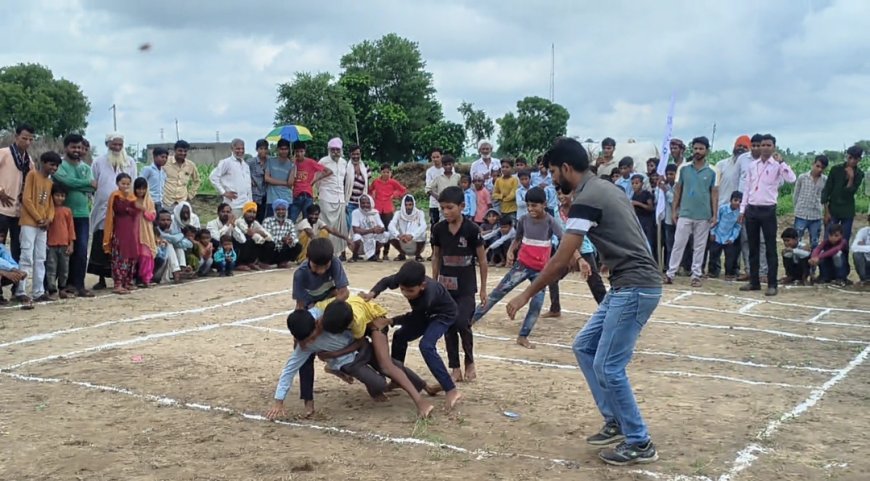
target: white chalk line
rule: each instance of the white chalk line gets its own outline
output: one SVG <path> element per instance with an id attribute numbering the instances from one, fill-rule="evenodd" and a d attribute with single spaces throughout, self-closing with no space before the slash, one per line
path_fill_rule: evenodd
<path id="1" fill-rule="evenodd" d="M 749 312 L 752 308 L 762 303 L 762 301 L 755 301 L 746 304 L 737 310 L 737 313 L 741 314 L 745 314 Z M 672 304 L 676 301 L 671 301 Z"/>
<path id="2" fill-rule="evenodd" d="M 678 371 L 665 371 L 651 370 L 650 373 L 668 376 L 678 375 L 682 377 L 692 377 L 707 378 L 724 381 L 736 382 L 740 383 L 760 386 L 767 385 L 780 387 L 812 389 L 815 387 L 762 381 L 757 381 L 734 377 L 700 374 Z M 564 364 L 546 361 L 536 361 L 527 359 L 498 356 L 475 352 L 476 358 L 511 364 L 562 370 L 578 371 L 579 367 L 575 364 Z M 288 331 L 284 330 L 246 324 L 235 324 L 234 327 L 239 327 L 251 329 L 283 335 L 291 335 Z M 411 350 L 417 347 L 409 346 Z"/>
<path id="3" fill-rule="evenodd" d="M 178 284 L 158 284 L 150 288 L 141 290 L 143 292 L 183 286 L 220 280 L 222 279 L 218 277 L 207 277 L 188 281 Z M 105 290 L 110 293 L 96 295 L 91 298 L 77 298 L 66 300 L 57 300 L 37 303 L 40 306 L 62 303 L 66 303 L 70 305 L 83 301 L 86 302 L 116 296 L 110 292 L 109 288 Z M 279 272 L 282 270 L 276 269 L 270 269 L 236 274 L 234 279 L 271 272 Z M 14 304 L 2 306 L 0 310 L 15 309 L 20 309 L 20 305 Z M 135 297 L 137 291 L 129 297 Z"/>
<path id="4" fill-rule="evenodd" d="M 260 294 L 208 306 L 200 307 L 177 311 L 171 311 L 151 313 L 135 317 L 102 322 L 94 325 L 65 329 L 51 332 L 33 335 L 14 341 L 0 343 L 0 349 L 16 345 L 51 339 L 57 336 L 67 334 L 119 324 L 145 321 L 153 319 L 176 317 L 181 315 L 192 314 L 196 314 L 252 301 L 258 299 L 290 293 L 289 289 Z"/>
<path id="5" fill-rule="evenodd" d="M 157 339 L 161 339 L 179 336 L 186 334 L 198 332 L 208 331 L 219 327 L 233 325 L 239 325 L 261 321 L 284 315 L 286 315 L 286 312 L 279 312 L 267 315 L 234 321 L 226 323 L 216 323 L 190 328 L 150 334 L 120 341 L 116 341 L 60 354 L 51 355 L 40 358 L 25 361 L 2 368 L 0 372 L 15 370 L 25 366 L 42 363 L 59 359 L 69 359 L 79 357 L 83 355 L 142 343 Z"/>
<path id="6" fill-rule="evenodd" d="M 805 322 L 811 323 L 815 323 L 824 316 L 830 313 L 832 309 L 825 309 L 809 319 Z"/>
<path id="7" fill-rule="evenodd" d="M 813 390 L 807 398 L 797 405 L 790 411 L 783 414 L 780 418 L 770 421 L 766 427 L 760 431 L 757 437 L 761 442 L 768 439 L 774 435 L 783 424 L 799 417 L 817 404 L 831 388 L 844 380 L 850 372 L 864 363 L 870 353 L 870 346 L 868 346 L 832 377 L 821 386 Z M 730 470 L 726 473 L 719 477 L 718 481 L 732 481 L 740 473 L 751 467 L 759 455 L 768 451 L 758 443 L 751 443 L 738 452 Z"/>
<path id="8" fill-rule="evenodd" d="M 669 301 L 667 302 L 674 303 L 675 303 L 692 296 L 693 294 L 690 290 L 689 292 L 685 292 L 680 294 Z"/>

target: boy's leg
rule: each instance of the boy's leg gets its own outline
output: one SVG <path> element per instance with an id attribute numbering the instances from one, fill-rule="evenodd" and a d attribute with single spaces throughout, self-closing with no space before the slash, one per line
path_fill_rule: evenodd
<path id="1" fill-rule="evenodd" d="M 68 285 L 69 276 L 70 256 L 66 252 L 66 248 L 59 248 L 58 254 L 57 279 L 57 285 L 58 289 L 63 289 Z"/>
<path id="2" fill-rule="evenodd" d="M 749 271 L 750 277 L 749 282 L 752 287 L 760 289 L 760 275 L 759 271 L 761 234 L 761 222 L 757 215 L 755 206 L 748 206 L 746 210 L 745 219 L 745 230 L 747 234 L 749 253 Z"/>
<path id="3" fill-rule="evenodd" d="M 847 278 L 849 270 L 848 262 L 848 258 L 845 252 L 841 251 L 835 255 L 832 259 L 832 263 L 834 267 L 834 276 L 836 280 L 841 281 L 845 281 Z"/>
<path id="4" fill-rule="evenodd" d="M 425 326 L 402 326 L 393 333 L 391 347 L 391 356 L 392 358 L 404 363 L 406 356 L 408 343 L 419 338 L 424 334 Z"/>
<path id="5" fill-rule="evenodd" d="M 300 394 L 300 398 L 305 402 L 309 414 L 313 413 L 313 407 L 314 393 L 313 389 L 314 383 L 314 361 L 315 355 L 311 354 L 307 360 L 299 370 Z"/>
<path id="6" fill-rule="evenodd" d="M 70 264 L 69 284 L 78 292 L 85 293 L 85 286 L 84 284 L 87 266 L 89 231 L 89 218 L 73 218 L 76 236 L 74 243 L 74 248 Z"/>
<path id="7" fill-rule="evenodd" d="M 522 267 L 516 262 L 509 272 L 504 276 L 496 287 L 492 290 L 488 296 L 486 306 L 482 308 L 478 307 L 474 312 L 471 319 L 471 325 L 475 324 L 491 309 L 518 285 L 528 279 L 528 274 L 526 269 Z"/>
<path id="8" fill-rule="evenodd" d="M 587 253 L 580 256 L 590 265 L 591 271 L 590 275 L 587 278 L 587 284 L 597 304 L 601 304 L 606 296 L 607 290 L 599 271 L 594 253 Z"/>
<path id="9" fill-rule="evenodd" d="M 833 262 L 831 258 L 826 258 L 824 259 L 820 259 L 819 266 L 819 278 L 822 283 L 827 283 L 831 282 L 834 278 L 834 269 Z"/>
<path id="10" fill-rule="evenodd" d="M 473 353 L 474 347 L 473 334 L 471 326 L 471 319 L 475 310 L 475 295 L 469 295 L 455 300 L 458 308 L 457 313 L 457 319 L 454 326 L 458 331 L 464 354 L 465 376 L 465 380 L 474 380 L 476 377 L 476 371 L 474 365 L 474 357 Z"/>
<path id="11" fill-rule="evenodd" d="M 719 277 L 721 269 L 721 264 L 720 264 L 723 246 L 717 242 L 713 241 L 710 246 L 708 268 L 708 275 L 714 278 Z"/>
<path id="12" fill-rule="evenodd" d="M 444 390 L 448 394 L 455 389 L 455 385 L 437 351 L 437 342 L 447 331 L 452 323 L 452 319 L 440 318 L 430 319 L 426 327 L 419 345 L 421 353 L 430 371 Z"/>
<path id="13" fill-rule="evenodd" d="M 795 217 L 793 226 L 797 233 L 798 242 L 802 242 L 804 234 L 808 229 L 810 222 L 806 219 Z M 810 238 L 812 238 L 812 231 L 810 231 Z"/>
<path id="14" fill-rule="evenodd" d="M 58 270 L 60 262 L 59 255 L 61 251 L 56 247 L 49 247 L 47 253 L 45 264 L 45 268 L 46 272 L 45 277 L 45 286 L 49 294 L 57 293 L 59 285 L 63 285 L 58 281 Z"/>
<path id="15" fill-rule="evenodd" d="M 738 272 L 739 244 L 735 241 L 730 244 L 724 246 L 725 254 L 725 276 L 736 276 Z"/>
<path id="16" fill-rule="evenodd" d="M 792 261 L 795 266 L 794 270 L 797 276 L 799 276 L 800 281 L 803 282 L 810 276 L 811 272 L 809 264 L 807 258 L 799 259 L 794 259 L 793 257 Z"/>
<path id="17" fill-rule="evenodd" d="M 403 363 L 390 357 L 389 350 L 389 343 L 385 332 L 376 330 L 370 333 L 374 367 L 382 374 L 388 377 L 401 388 L 407 392 L 417 407 L 419 417 L 428 417 L 434 407 L 420 396 L 420 391 L 427 387 L 425 382 L 411 370 L 404 367 Z"/>
<path id="18" fill-rule="evenodd" d="M 860 281 L 865 282 L 868 280 L 868 274 L 867 269 L 868 263 L 866 254 L 862 252 L 853 252 L 853 260 L 856 272 L 858 274 Z"/>
<path id="19" fill-rule="evenodd" d="M 544 300 L 544 291 L 539 291 L 531 300 L 523 323 L 519 332 L 519 338 L 518 342 L 525 347 L 532 347 L 525 338 L 529 336 L 535 325 L 539 316 Z M 530 276 L 530 281 L 532 281 L 538 276 Z"/>
<path id="20" fill-rule="evenodd" d="M 550 305 L 548 313 L 551 315 L 546 317 L 556 317 L 556 315 L 561 313 L 560 295 L 559 286 L 560 278 L 548 286 Z"/>
<path id="21" fill-rule="evenodd" d="M 44 284 L 45 278 L 45 264 L 47 253 L 47 230 L 37 229 L 36 240 L 34 248 L 34 263 L 33 267 L 34 273 L 34 278 L 32 283 L 33 297 L 38 298 L 45 294 L 45 288 Z"/>
<path id="22" fill-rule="evenodd" d="M 355 360 L 341 367 L 341 372 L 345 373 L 360 381 L 365 385 L 369 395 L 374 399 L 379 400 L 383 400 L 387 385 L 383 375 L 376 370 L 372 365 L 374 361 L 371 344 L 367 343 L 357 352 Z"/>
<path id="23" fill-rule="evenodd" d="M 811 246 L 811 249 L 815 249 L 818 245 L 820 239 L 822 224 L 822 219 L 816 219 L 818 220 L 808 221 L 807 227 L 809 234 Z"/>
<path id="24" fill-rule="evenodd" d="M 394 214 L 386 214 L 380 213 L 380 217 L 385 228 L 389 226 Z M 385 242 L 383 245 L 383 259 L 386 260 L 388 259 L 388 256 L 390 244 Z M 401 247 L 397 247 L 397 250 L 402 253 Z"/>
<path id="25" fill-rule="evenodd" d="M 33 290 L 36 291 L 35 266 L 34 267 L 37 235 L 38 228 L 27 226 L 21 226 L 20 244 L 21 248 L 19 264 L 19 268 L 27 274 L 27 277 L 19 282 L 15 296 L 27 296 L 27 284 L 33 283 Z M 35 298 L 36 292 L 33 293 Z"/>

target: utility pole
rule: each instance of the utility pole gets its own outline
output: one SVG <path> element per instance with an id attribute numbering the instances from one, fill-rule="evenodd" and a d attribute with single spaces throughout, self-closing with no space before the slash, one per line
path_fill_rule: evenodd
<path id="1" fill-rule="evenodd" d="M 164 140 L 164 129 L 162 128 L 160 128 L 160 139 L 162 143 Z"/>
<path id="2" fill-rule="evenodd" d="M 113 131 L 117 132 L 117 118 L 116 113 L 117 111 L 115 103 L 114 105 L 113 103 L 109 110 L 113 111 Z"/>
<path id="3" fill-rule="evenodd" d="M 176 117 L 175 121 L 176 139 L 177 141 L 180 140 L 179 129 L 178 123 L 178 119 Z"/>
<path id="4" fill-rule="evenodd" d="M 550 84 L 549 90 L 550 96 L 550 101 L 554 103 L 555 91 L 555 46 L 553 42 L 551 45 L 551 61 Z"/>
<path id="5" fill-rule="evenodd" d="M 220 142 L 220 132 L 218 131 L 216 131 L 216 142 Z"/>

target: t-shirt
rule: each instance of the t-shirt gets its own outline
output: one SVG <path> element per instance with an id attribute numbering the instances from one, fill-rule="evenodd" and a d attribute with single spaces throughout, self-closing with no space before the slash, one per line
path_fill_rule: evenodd
<path id="1" fill-rule="evenodd" d="M 367 325 L 376 319 L 386 316 L 388 312 L 385 308 L 373 301 L 367 301 L 356 295 L 348 297 L 347 302 L 353 313 L 353 320 L 348 328 L 353 335 L 354 339 L 360 339 L 364 337 L 366 333 Z M 312 314 L 316 318 L 321 317 L 327 306 L 336 300 L 334 297 L 315 303 Z"/>
<path id="2" fill-rule="evenodd" d="M 307 306 L 312 305 L 321 300 L 325 299 L 334 295 L 334 290 L 347 287 L 349 284 L 346 274 L 340 261 L 337 257 L 333 257 L 330 267 L 324 275 L 316 275 L 311 271 L 308 259 L 299 267 L 294 274 L 292 296 L 294 300 L 301 301 Z"/>
<path id="3" fill-rule="evenodd" d="M 642 190 L 638 193 L 633 193 L 631 200 L 639 202 L 646 204 L 650 200 L 654 200 L 653 194 L 646 190 Z M 639 219 L 649 220 L 653 220 L 655 213 L 655 209 L 651 210 L 647 210 L 636 206 L 634 206 L 634 210 L 636 215 Z"/>
<path id="4" fill-rule="evenodd" d="M 516 229 L 516 238 L 521 240 L 517 260 L 525 266 L 538 271 L 543 269 L 550 257 L 551 251 L 551 240 L 554 235 L 558 237 L 562 237 L 562 228 L 553 217 L 545 213 L 545 217 L 538 219 L 533 218 L 529 215 L 525 215 L 518 221 Z"/>
<path id="5" fill-rule="evenodd" d="M 687 164 L 682 170 L 682 175 L 677 182 L 681 185 L 680 204 L 679 216 L 694 220 L 707 220 L 713 218 L 713 213 L 711 201 L 712 190 L 716 182 L 716 175 L 713 169 L 706 163 L 700 169 L 696 169 L 693 164 Z"/>
<path id="6" fill-rule="evenodd" d="M 392 214 L 396 211 L 393 202 L 394 199 L 400 199 L 408 190 L 394 179 L 390 178 L 389 180 L 385 181 L 380 178 L 376 178 L 371 184 L 369 188 L 369 193 L 374 199 L 374 206 L 377 211 L 382 214 Z"/>
<path id="7" fill-rule="evenodd" d="M 594 176 L 586 174 L 575 189 L 573 202 L 569 210 L 566 225 L 566 234 L 589 236 L 603 258 L 603 262 L 610 268 L 611 274 L 610 281 L 613 288 L 628 287 L 661 287 L 661 280 L 657 264 L 654 260 L 650 251 L 648 241 L 634 212 L 623 191 L 619 189 L 614 189 L 611 183 Z"/>
<path id="8" fill-rule="evenodd" d="M 325 168 L 312 158 L 306 158 L 301 163 L 296 164 L 296 178 L 293 185 L 293 193 L 294 197 L 298 197 L 301 194 L 306 194 L 313 197 L 313 190 L 312 183 L 317 173 L 322 172 Z"/>
<path id="9" fill-rule="evenodd" d="M 71 245 L 76 238 L 74 224 L 71 209 L 65 206 L 55 207 L 55 212 L 54 219 L 49 226 L 47 234 L 47 245 L 50 247 L 65 247 Z"/>
<path id="10" fill-rule="evenodd" d="M 266 163 L 265 171 L 272 178 L 279 181 L 289 181 L 295 163 L 291 160 L 282 161 L 277 158 L 269 158 Z M 277 200 L 282 199 L 292 203 L 292 193 L 290 187 L 283 185 L 278 185 L 266 184 L 266 202 L 270 204 Z"/>
<path id="11" fill-rule="evenodd" d="M 461 226 L 455 235 L 451 232 L 447 220 L 436 223 L 432 230 L 431 246 L 440 248 L 440 259 L 441 267 L 438 282 L 444 285 L 451 295 L 455 298 L 473 295 L 477 292 L 477 284 L 475 266 L 478 246 L 483 246 L 483 240 L 479 228 L 474 222 L 463 218 Z"/>

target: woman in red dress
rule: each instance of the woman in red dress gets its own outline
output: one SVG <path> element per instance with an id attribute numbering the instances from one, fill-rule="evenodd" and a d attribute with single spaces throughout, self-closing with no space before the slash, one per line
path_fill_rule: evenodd
<path id="1" fill-rule="evenodd" d="M 117 190 L 110 195 L 108 206 L 103 243 L 104 252 L 111 255 L 113 285 L 113 292 L 117 294 L 128 294 L 135 289 L 135 270 L 139 253 L 139 216 L 143 206 L 141 200 L 137 199 L 133 191 L 131 177 L 125 173 L 120 173 L 116 179 Z"/>

